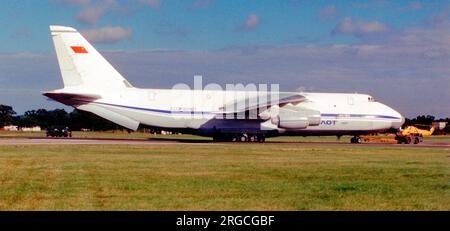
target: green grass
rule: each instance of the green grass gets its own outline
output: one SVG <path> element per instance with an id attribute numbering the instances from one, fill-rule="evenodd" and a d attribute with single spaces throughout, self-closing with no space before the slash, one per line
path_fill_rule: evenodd
<path id="1" fill-rule="evenodd" d="M 330 146 L 287 144 L 171 144 L 165 145 L 32 145 L 0 146 L 0 210 L 446 210 L 450 210 L 450 150 L 443 148 L 404 148 L 357 146 Z"/>
<path id="2" fill-rule="evenodd" d="M 116 138 L 139 139 L 146 139 L 161 140 L 168 139 L 191 140 L 206 140 L 204 141 L 212 140 L 212 138 L 185 134 L 181 135 L 156 135 L 148 133 L 140 132 L 134 132 L 130 133 L 121 131 L 90 132 L 83 132 L 75 131 L 73 133 L 73 137 L 82 138 Z M 281 136 L 267 139 L 268 141 L 289 142 L 340 142 L 349 143 L 351 136 L 342 136 L 339 141 L 336 136 L 320 136 L 322 137 L 310 136 L 306 137 L 300 136 Z M 45 137 L 45 131 L 38 132 L 6 131 L 0 131 L 0 138 L 6 136 L 31 137 Z M 446 142 L 450 142 L 450 136 L 445 136 L 434 136 L 424 137 L 424 141 L 432 143 Z"/>

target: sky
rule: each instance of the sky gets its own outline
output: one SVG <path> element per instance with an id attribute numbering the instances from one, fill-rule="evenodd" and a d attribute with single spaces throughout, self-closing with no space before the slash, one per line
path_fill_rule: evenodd
<path id="1" fill-rule="evenodd" d="M 0 29 L 0 104 L 11 105 L 17 113 L 21 114 L 28 110 L 42 108 L 51 109 L 60 108 L 71 109 L 40 95 L 43 91 L 63 88 L 62 82 L 48 27 L 50 25 L 62 25 L 76 28 L 135 86 L 146 88 L 169 88 L 178 83 L 193 84 L 193 75 L 202 75 L 204 84 L 217 83 L 223 86 L 227 83 L 251 83 L 280 84 L 280 90 L 289 91 L 367 93 L 408 117 L 429 114 L 439 117 L 450 117 L 450 1 L 425 1 L 379 0 L 357 1 L 293 0 L 264 1 L 250 0 L 67 0 L 6 0 L 0 2 Z"/>

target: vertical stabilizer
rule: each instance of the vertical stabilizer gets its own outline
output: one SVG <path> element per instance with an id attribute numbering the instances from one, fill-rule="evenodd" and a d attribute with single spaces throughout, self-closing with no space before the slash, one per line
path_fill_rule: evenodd
<path id="1" fill-rule="evenodd" d="M 84 87 L 88 89 L 115 89 L 119 88 L 132 87 L 111 65 L 78 31 L 71 27 L 57 26 L 50 26 L 51 33 L 53 40 L 64 84 L 64 87 Z"/>

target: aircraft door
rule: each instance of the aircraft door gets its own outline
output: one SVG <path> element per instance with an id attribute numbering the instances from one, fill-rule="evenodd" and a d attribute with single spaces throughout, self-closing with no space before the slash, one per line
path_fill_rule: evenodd
<path id="1" fill-rule="evenodd" d="M 354 98 L 351 96 L 350 95 L 347 99 L 348 106 L 349 105 L 354 105 Z"/>

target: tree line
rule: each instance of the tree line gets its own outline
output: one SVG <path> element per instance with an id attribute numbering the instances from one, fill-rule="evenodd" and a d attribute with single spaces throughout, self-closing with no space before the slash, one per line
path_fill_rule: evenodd
<path id="1" fill-rule="evenodd" d="M 113 130 L 122 129 L 122 127 L 98 116 L 92 113 L 75 109 L 69 113 L 62 109 L 47 110 L 43 109 L 31 110 L 27 111 L 22 115 L 18 115 L 11 106 L 5 105 L 0 105 L 0 128 L 7 125 L 16 125 L 20 127 L 28 127 L 39 126 L 44 129 L 49 128 L 59 128 L 68 127 L 72 130 L 91 129 L 89 130 L 98 131 Z"/>
<path id="2" fill-rule="evenodd" d="M 95 131 L 99 131 L 123 129 L 122 127 L 98 116 L 92 113 L 75 109 L 69 113 L 62 109 L 47 110 L 43 109 L 31 110 L 27 111 L 22 115 L 18 115 L 11 106 L 5 105 L 0 105 L 0 128 L 7 125 L 16 125 L 20 127 L 25 127 L 40 126 L 41 128 L 68 127 L 73 130 L 89 129 Z M 430 125 L 434 122 L 447 122 L 449 123 L 444 132 L 446 133 L 450 133 L 450 118 L 438 119 L 431 115 L 421 115 L 411 119 L 406 118 L 403 127 L 419 124 L 424 125 Z"/>

